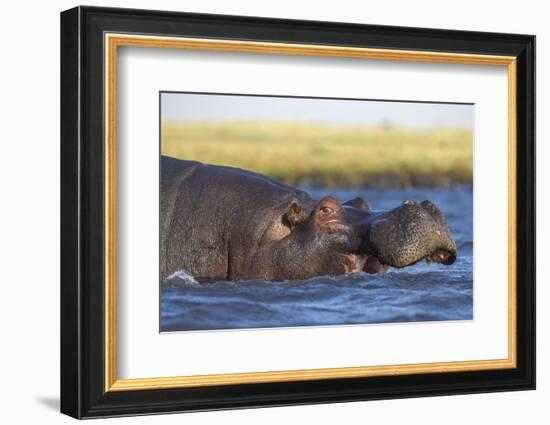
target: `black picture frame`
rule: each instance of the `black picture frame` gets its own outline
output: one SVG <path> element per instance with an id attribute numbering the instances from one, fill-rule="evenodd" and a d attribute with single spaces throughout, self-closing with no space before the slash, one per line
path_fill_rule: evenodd
<path id="1" fill-rule="evenodd" d="M 305 21 L 108 8 L 78 7 L 61 13 L 61 367 L 61 413 L 80 418 L 305 404 L 535 389 L 535 37 L 530 35 L 490 33 Z M 129 391 L 105 391 L 104 255 L 105 159 L 104 144 L 104 36 L 105 32 L 150 34 L 159 35 L 355 47 L 514 56 L 517 62 L 517 194 L 517 368 L 510 369 L 355 378 Z"/>

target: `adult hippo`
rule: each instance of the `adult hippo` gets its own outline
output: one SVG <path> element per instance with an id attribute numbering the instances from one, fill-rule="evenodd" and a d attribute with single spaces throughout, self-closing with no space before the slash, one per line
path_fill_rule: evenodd
<path id="1" fill-rule="evenodd" d="M 331 196 L 316 201 L 306 193 L 259 174 L 234 168 L 181 160 L 162 156 L 161 162 L 160 259 L 162 278 L 184 269 L 200 280 L 238 280 L 247 279 L 282 280 L 303 279 L 320 275 L 335 275 L 363 271 L 374 273 L 384 271 L 390 266 L 401 268 L 415 263 L 422 259 L 449 265 L 455 261 L 457 251 L 445 218 L 441 211 L 429 201 L 418 203 L 408 200 L 391 211 L 372 211 L 367 202 L 359 198 L 341 204 Z"/>

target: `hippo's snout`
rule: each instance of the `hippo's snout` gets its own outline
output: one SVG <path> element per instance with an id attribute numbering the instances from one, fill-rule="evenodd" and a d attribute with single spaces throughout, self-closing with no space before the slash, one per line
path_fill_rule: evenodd
<path id="1" fill-rule="evenodd" d="M 445 217 L 439 208 L 429 201 L 418 203 L 412 200 L 405 200 L 399 208 L 381 214 L 373 221 L 367 237 L 365 246 L 370 255 L 376 256 L 381 263 L 400 268 L 408 266 L 424 259 L 429 263 L 433 262 L 448 265 L 453 264 L 457 257 L 457 250 Z"/>

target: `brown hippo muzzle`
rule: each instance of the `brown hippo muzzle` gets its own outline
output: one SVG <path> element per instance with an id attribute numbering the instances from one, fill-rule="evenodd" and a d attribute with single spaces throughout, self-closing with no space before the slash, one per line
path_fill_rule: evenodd
<path id="1" fill-rule="evenodd" d="M 457 250 L 446 220 L 442 212 L 431 201 L 424 201 L 419 204 L 414 201 L 406 200 L 401 206 L 390 211 L 380 213 L 372 218 L 362 248 L 367 255 L 364 261 L 363 270 L 370 273 L 383 272 L 389 266 L 400 268 L 411 265 L 423 259 L 427 261 L 448 265 L 453 264 L 457 257 Z"/>

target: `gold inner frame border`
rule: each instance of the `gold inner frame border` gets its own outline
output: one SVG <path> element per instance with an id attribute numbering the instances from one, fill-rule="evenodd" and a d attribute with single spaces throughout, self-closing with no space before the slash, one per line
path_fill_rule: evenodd
<path id="1" fill-rule="evenodd" d="M 351 47 L 195 38 L 187 38 L 106 33 L 104 37 L 105 57 L 104 69 L 105 75 L 105 123 L 104 136 L 105 158 L 105 244 L 104 303 L 105 366 L 104 373 L 105 391 L 128 391 L 261 383 L 404 375 L 424 373 L 442 373 L 506 369 L 515 368 L 517 364 L 516 341 L 517 322 L 516 317 L 517 256 L 516 167 L 516 88 L 517 84 L 516 57 L 505 56 Z M 312 56 L 441 63 L 502 66 L 507 67 L 508 77 L 508 358 L 500 359 L 352 367 L 273 371 L 203 375 L 117 379 L 116 268 L 117 262 L 116 247 L 116 187 L 116 136 L 117 50 L 119 46 L 241 52 L 268 54 Z"/>

